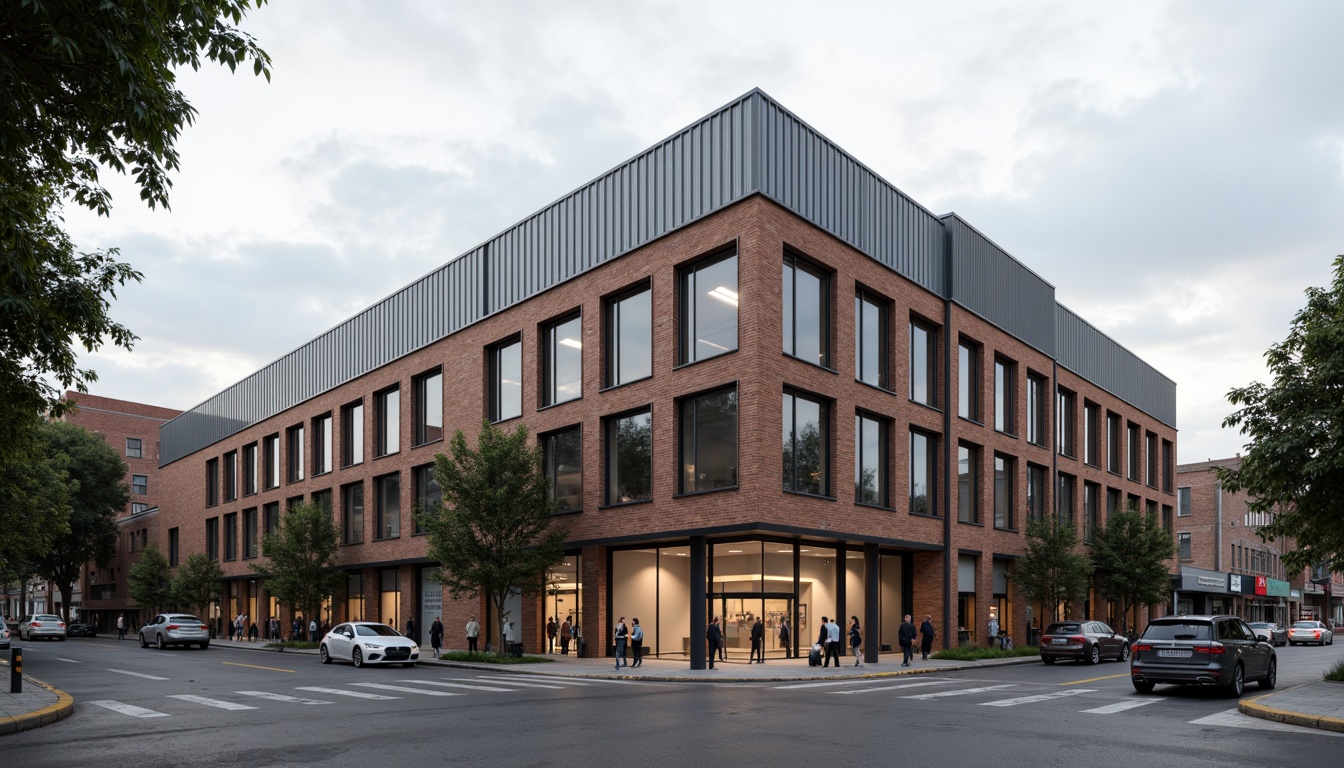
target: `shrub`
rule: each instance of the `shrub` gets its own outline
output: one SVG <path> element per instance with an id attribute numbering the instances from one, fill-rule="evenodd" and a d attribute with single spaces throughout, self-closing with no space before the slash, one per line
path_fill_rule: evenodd
<path id="1" fill-rule="evenodd" d="M 441 654 L 438 658 L 442 660 L 494 664 L 518 664 L 551 663 L 552 659 L 539 656 L 533 656 L 525 655 L 520 658 L 499 656 L 493 653 L 479 652 L 454 651 Z M 431 654 L 430 659 L 434 658 Z"/>
<path id="2" fill-rule="evenodd" d="M 1039 656 L 1039 649 L 1035 646 L 1016 646 L 1010 650 L 1004 650 L 997 648 L 978 646 L 962 646 L 939 651 L 932 654 L 933 658 L 943 660 L 970 661 L 989 659 L 1000 659 L 1022 657 Z"/>
<path id="3" fill-rule="evenodd" d="M 1344 659 L 1341 659 L 1324 673 L 1323 680 L 1330 681 L 1344 682 Z"/>

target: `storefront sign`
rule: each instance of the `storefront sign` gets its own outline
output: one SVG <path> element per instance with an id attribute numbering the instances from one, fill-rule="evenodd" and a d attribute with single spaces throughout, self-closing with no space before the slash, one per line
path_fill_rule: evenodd
<path id="1" fill-rule="evenodd" d="M 1243 593 L 1242 584 L 1242 576 L 1237 574 L 1233 574 L 1229 576 L 1229 591 L 1234 594 L 1238 594 Z"/>
<path id="2" fill-rule="evenodd" d="M 1267 578 L 1258 574 L 1255 578 L 1255 595 L 1267 595 Z"/>
<path id="3" fill-rule="evenodd" d="M 1182 567 L 1179 583 L 1180 591 L 1189 591 L 1211 593 L 1228 593 L 1228 574 L 1196 568 Z"/>
<path id="4" fill-rule="evenodd" d="M 1274 597 L 1287 597 L 1290 595 L 1289 584 L 1287 581 L 1270 578 L 1267 581 L 1267 590 L 1266 595 Z"/>

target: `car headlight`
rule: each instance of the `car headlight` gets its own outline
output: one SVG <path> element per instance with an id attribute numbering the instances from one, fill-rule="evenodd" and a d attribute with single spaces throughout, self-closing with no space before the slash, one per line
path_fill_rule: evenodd
<path id="1" fill-rule="evenodd" d="M 372 643 L 365 643 L 365 648 L 373 650 L 381 650 L 384 646 L 380 644 Z"/>

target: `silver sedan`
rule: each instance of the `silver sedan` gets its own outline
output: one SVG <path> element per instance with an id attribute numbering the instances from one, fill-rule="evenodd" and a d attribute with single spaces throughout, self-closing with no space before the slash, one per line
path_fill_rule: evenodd
<path id="1" fill-rule="evenodd" d="M 1319 621 L 1309 620 L 1302 620 L 1294 623 L 1288 631 L 1288 641 L 1290 645 L 1307 644 L 1331 645 L 1333 641 L 1333 631 L 1325 624 Z"/>
<path id="2" fill-rule="evenodd" d="M 334 660 L 349 661 L 359 668 L 367 664 L 393 664 L 400 663 L 410 668 L 418 662 L 419 648 L 417 643 L 401 634 L 388 625 L 375 622 L 346 622 L 333 627 L 321 640 L 319 654 L 322 663 L 330 663 Z"/>
<path id="3" fill-rule="evenodd" d="M 193 615 L 183 614 L 158 614 L 140 629 L 138 635 L 141 648 L 148 647 L 151 643 L 161 650 L 170 645 L 180 645 L 186 648 L 195 643 L 203 650 L 208 648 L 210 639 L 208 629 L 202 621 Z"/>

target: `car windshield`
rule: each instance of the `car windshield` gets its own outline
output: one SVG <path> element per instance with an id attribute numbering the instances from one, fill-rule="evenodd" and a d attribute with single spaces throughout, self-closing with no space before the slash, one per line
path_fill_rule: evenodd
<path id="1" fill-rule="evenodd" d="M 356 626 L 356 633 L 361 636 L 387 636 L 396 637 L 400 636 L 398 632 L 387 625 L 377 624 L 362 624 Z"/>
<path id="2" fill-rule="evenodd" d="M 33 617 L 33 621 L 60 621 L 60 617 L 55 615 L 37 615 Z"/>
<path id="3" fill-rule="evenodd" d="M 1293 627 L 1296 628 L 1309 629 L 1313 629 L 1317 628 L 1317 622 L 1311 621 L 1300 621 L 1295 623 L 1294 623 Z"/>
<path id="4" fill-rule="evenodd" d="M 203 622 L 194 616 L 188 615 L 169 616 L 167 621 L 174 623 L 183 623 L 181 624 L 189 623 L 202 624 Z"/>
<path id="5" fill-rule="evenodd" d="M 1144 633 L 1143 638 L 1150 640 L 1210 640 L 1210 626 L 1207 622 L 1203 623 L 1189 622 L 1191 623 L 1158 623 L 1150 624 Z"/>
<path id="6" fill-rule="evenodd" d="M 1050 625 L 1047 629 L 1045 634 L 1082 633 L 1081 625 L 1076 623 L 1058 623 Z"/>

